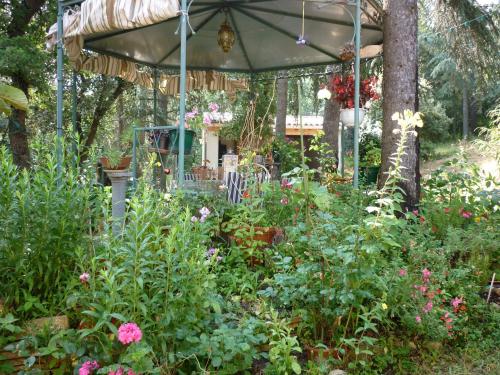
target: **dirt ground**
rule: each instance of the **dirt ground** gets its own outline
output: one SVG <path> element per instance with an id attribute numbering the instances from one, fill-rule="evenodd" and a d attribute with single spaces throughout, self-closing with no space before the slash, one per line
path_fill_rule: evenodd
<path id="1" fill-rule="evenodd" d="M 469 161 L 472 163 L 476 164 L 487 174 L 491 174 L 500 179 L 500 172 L 499 165 L 494 158 L 484 156 L 475 148 L 473 144 L 466 144 L 465 147 L 465 151 Z M 454 158 L 455 156 L 444 158 L 445 159 L 432 160 L 422 163 L 421 168 L 421 175 L 425 178 L 429 177 L 430 173 L 437 169 L 439 167 L 446 162 Z M 459 151 L 457 146 L 457 148 L 457 154 Z"/>

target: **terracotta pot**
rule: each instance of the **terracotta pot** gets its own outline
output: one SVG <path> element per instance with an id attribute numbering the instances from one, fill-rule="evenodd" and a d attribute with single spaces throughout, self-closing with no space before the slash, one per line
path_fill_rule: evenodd
<path id="1" fill-rule="evenodd" d="M 35 357 L 35 363 L 28 369 L 36 369 L 41 370 L 41 373 L 46 374 L 52 374 L 55 370 L 59 370 L 57 373 L 68 373 L 60 370 L 64 367 L 64 361 L 62 360 L 56 359 L 50 356 L 41 356 L 37 353 L 30 353 L 30 355 L 21 355 L 17 352 L 0 351 L 0 369 L 9 366 L 12 372 L 8 372 L 14 374 L 26 370 L 25 361 L 30 357 Z"/>
<path id="2" fill-rule="evenodd" d="M 126 156 L 121 158 L 120 162 L 116 166 L 112 166 L 109 159 L 106 157 L 102 157 L 99 159 L 104 169 L 113 170 L 125 170 L 129 168 L 132 158 L 131 156 Z"/>
<path id="3" fill-rule="evenodd" d="M 342 354 L 338 348 L 325 348 L 327 349 L 318 348 L 307 345 L 305 345 L 305 350 L 308 360 L 316 360 L 320 359 L 324 360 L 333 359 L 339 360 L 342 358 Z"/>
<path id="4" fill-rule="evenodd" d="M 289 324 L 288 325 L 289 328 L 294 329 L 298 327 L 298 326 L 302 321 L 302 317 L 300 316 L 296 316 L 291 319 Z"/>
<path id="5" fill-rule="evenodd" d="M 253 250 L 262 251 L 266 249 L 273 244 L 273 239 L 277 232 L 277 228 L 271 227 L 254 227 L 254 234 L 252 235 L 249 234 L 246 238 L 241 238 L 241 235 L 238 237 L 235 236 L 236 230 L 231 232 L 229 238 L 235 242 L 239 246 L 243 249 L 249 249 L 253 246 L 249 245 L 253 242 L 258 242 L 263 243 Z M 263 260 L 248 253 L 248 264 L 253 267 L 257 265 L 260 265 L 264 264 Z M 247 229 L 250 234 L 250 228 L 240 228 L 239 230 L 241 234 L 241 229 Z"/>
<path id="6" fill-rule="evenodd" d="M 30 369 L 38 369 L 42 370 L 42 373 L 53 373 L 50 371 L 61 368 L 63 365 L 63 360 L 57 360 L 50 356 L 40 356 L 39 353 L 31 353 L 28 355 L 21 355 L 17 352 L 0 351 L 0 368 L 8 366 L 12 367 L 12 373 L 16 373 L 25 369 L 25 360 L 30 357 L 35 357 L 35 362 Z M 64 316 L 57 316 L 34 319 L 26 323 L 25 332 L 27 334 L 35 334 L 47 327 L 56 330 L 60 330 L 69 328 L 69 321 L 68 317 L 63 315 Z"/>
<path id="7" fill-rule="evenodd" d="M 46 327 L 56 330 L 61 330 L 69 328 L 69 320 L 67 316 L 61 315 L 62 316 L 57 316 L 40 318 L 29 321 L 26 325 L 26 332 L 31 333 L 42 330 Z"/>
<path id="8" fill-rule="evenodd" d="M 233 231 L 229 236 L 240 246 L 245 245 L 246 243 L 259 241 L 271 246 L 273 242 L 273 238 L 277 232 L 277 228 L 273 227 L 253 227 L 254 231 L 254 234 L 250 236 L 250 235 L 245 239 L 235 236 L 236 231 Z M 250 234 L 250 229 L 241 227 L 238 231 L 242 232 L 241 229 L 247 229 Z"/>

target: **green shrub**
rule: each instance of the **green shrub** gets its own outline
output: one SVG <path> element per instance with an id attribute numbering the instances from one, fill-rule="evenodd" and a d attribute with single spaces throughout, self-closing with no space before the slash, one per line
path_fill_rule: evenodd
<path id="1" fill-rule="evenodd" d="M 0 226 L 2 233 L 0 237 L 0 293 L 7 307 L 17 310 L 19 316 L 32 317 L 58 312 L 64 308 L 65 296 L 78 279 L 77 266 L 77 258 L 79 253 L 86 251 L 90 243 L 89 234 L 95 209 L 99 201 L 92 197 L 92 191 L 85 179 L 78 176 L 75 170 L 69 165 L 64 165 L 64 172 L 59 179 L 54 157 L 45 153 L 41 163 L 29 171 L 19 171 L 14 165 L 10 154 L 3 147 L 0 151 Z"/>

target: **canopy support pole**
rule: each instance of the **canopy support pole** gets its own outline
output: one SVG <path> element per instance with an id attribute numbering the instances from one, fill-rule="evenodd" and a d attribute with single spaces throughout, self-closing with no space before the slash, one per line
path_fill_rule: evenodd
<path id="1" fill-rule="evenodd" d="M 187 34 L 186 30 L 187 16 L 187 0 L 181 0 L 180 31 L 180 39 L 181 44 L 180 55 L 180 89 L 179 132 L 179 143 L 178 166 L 178 186 L 182 188 L 184 181 L 184 168 L 185 136 L 185 129 L 186 83 L 186 50 Z"/>
<path id="2" fill-rule="evenodd" d="M 344 177 L 345 173 L 344 160 L 345 153 L 344 140 L 344 124 L 342 123 L 340 124 L 339 133 L 339 167 L 341 176 Z"/>
<path id="3" fill-rule="evenodd" d="M 137 186 L 137 129 L 134 125 L 133 131 L 133 135 L 132 154 L 132 181 L 133 189 L 135 190 Z"/>
<path id="4" fill-rule="evenodd" d="M 360 42 L 361 34 L 361 0 L 356 0 L 355 29 L 355 93 L 354 100 L 355 104 L 354 121 L 354 164 L 353 185 L 356 190 L 359 186 L 359 125 L 360 93 L 360 52 L 361 40 Z"/>
<path id="5" fill-rule="evenodd" d="M 159 127 L 158 120 L 158 72 L 156 68 L 154 70 L 154 74 L 153 79 L 154 77 L 153 100 L 153 117 L 154 125 Z"/>
<path id="6" fill-rule="evenodd" d="M 75 163 L 75 167 L 78 159 L 78 142 L 77 115 L 77 72 L 73 69 L 72 78 L 72 104 L 71 117 L 72 121 L 73 141 L 73 148 Z"/>
<path id="7" fill-rule="evenodd" d="M 62 172 L 63 152 L 62 148 L 63 126 L 63 62 L 63 8 L 62 3 L 58 0 L 57 25 L 57 57 L 56 61 L 57 65 L 57 86 L 56 119 L 56 131 L 57 135 L 56 140 L 57 172 L 59 180 L 62 176 Z"/>

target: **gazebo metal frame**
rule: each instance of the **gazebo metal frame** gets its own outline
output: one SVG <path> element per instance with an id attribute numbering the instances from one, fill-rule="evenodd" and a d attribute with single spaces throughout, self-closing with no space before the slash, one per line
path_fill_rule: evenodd
<path id="1" fill-rule="evenodd" d="M 185 174 L 184 167 L 185 118 L 186 106 L 186 76 L 187 72 L 186 61 L 186 47 L 188 39 L 187 32 L 188 16 L 188 0 L 180 0 L 180 43 L 175 50 L 180 49 L 180 88 L 179 123 L 178 127 L 179 131 L 178 180 L 178 186 L 182 188 Z M 65 8 L 81 4 L 85 0 L 58 0 L 57 25 L 57 92 L 56 121 L 57 137 L 56 148 L 58 173 L 62 174 L 62 162 L 63 156 L 62 149 L 63 127 L 63 70 L 64 66 L 63 55 L 63 16 Z M 354 167 L 353 184 L 356 189 L 359 185 L 359 111 L 360 77 L 361 21 L 361 0 L 348 0 L 345 5 L 355 6 L 354 26 L 355 54 L 354 72 L 355 80 L 355 99 L 354 150 Z M 74 128 L 76 124 L 76 76 L 73 72 L 72 93 L 72 119 Z M 157 116 L 156 99 L 157 95 L 156 66 L 128 58 L 137 63 L 155 68 L 154 100 L 154 117 L 156 122 Z M 283 15 L 292 15 L 284 10 L 278 12 Z M 104 51 L 95 51 L 104 54 L 113 55 Z M 273 25 L 269 24 L 268 26 L 282 32 Z M 156 128 L 172 128 L 168 126 Z M 330 56 L 335 60 L 337 56 Z M 283 67 L 272 70 L 284 69 Z M 214 9 L 217 5 L 213 3 Z M 134 130 L 134 139 L 136 133 Z"/>

